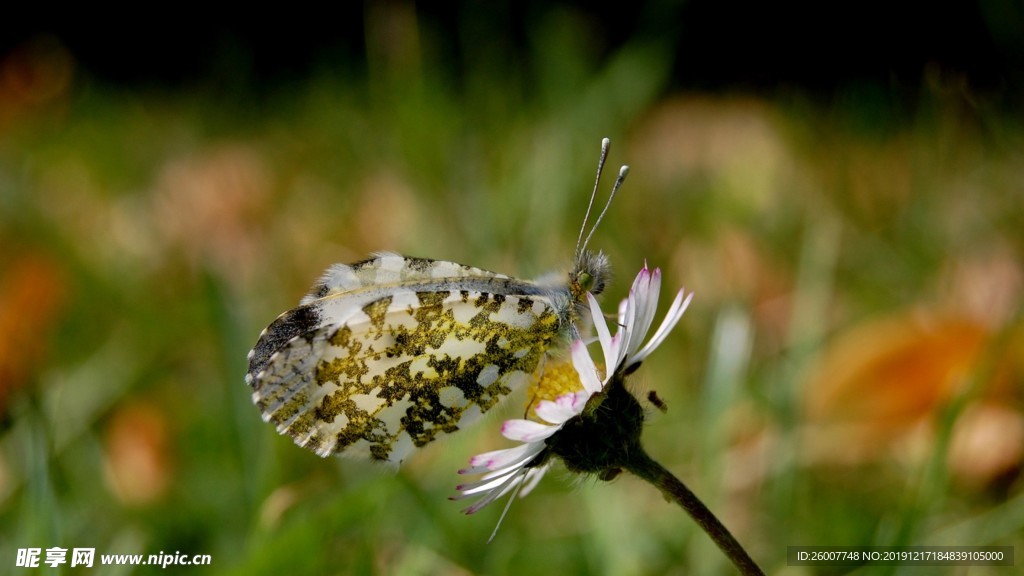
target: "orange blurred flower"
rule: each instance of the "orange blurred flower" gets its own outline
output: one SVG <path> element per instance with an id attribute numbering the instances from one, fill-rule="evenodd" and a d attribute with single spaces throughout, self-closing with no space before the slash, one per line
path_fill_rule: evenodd
<path id="1" fill-rule="evenodd" d="M 260 257 L 261 217 L 271 193 L 271 174 L 262 157 L 252 148 L 242 145 L 224 145 L 168 162 L 159 173 L 153 198 L 153 217 L 157 228 L 172 246 L 179 248 L 193 265 L 208 264 L 222 271 L 227 278 L 247 277 L 254 262 Z"/>
<path id="2" fill-rule="evenodd" d="M 157 407 L 144 403 L 135 403 L 121 407 L 113 416 L 107 427 L 105 441 L 105 469 L 107 482 L 114 494 L 124 503 L 136 505 L 147 504 L 160 499 L 167 491 L 171 482 L 170 442 L 166 417 Z"/>
<path id="3" fill-rule="evenodd" d="M 1010 465 L 1003 456 L 1024 454 L 1023 414 L 1013 405 L 1009 358 L 989 357 L 994 352 L 1015 350 L 1012 346 L 995 348 L 994 331 L 981 321 L 958 315 L 915 310 L 865 322 L 833 340 L 806 386 L 804 399 L 808 428 L 805 443 L 810 461 L 855 464 L 887 455 L 918 457 L 930 453 L 935 425 L 940 422 L 942 411 L 963 394 L 968 394 L 970 403 L 955 426 L 950 465 L 953 472 L 976 481 L 999 474 Z M 978 438 L 993 438 L 992 430 L 978 414 L 997 414 L 1002 422 L 1018 422 L 1005 428 L 1012 433 L 1000 435 L 1000 457 L 993 458 L 977 452 Z"/>
<path id="4" fill-rule="evenodd" d="M 42 363 L 48 351 L 49 337 L 57 322 L 66 299 L 65 275 L 57 263 L 45 255 L 28 252 L 17 257 L 0 277 L 0 414 L 5 413 L 10 393 L 27 384 L 33 371 Z"/>

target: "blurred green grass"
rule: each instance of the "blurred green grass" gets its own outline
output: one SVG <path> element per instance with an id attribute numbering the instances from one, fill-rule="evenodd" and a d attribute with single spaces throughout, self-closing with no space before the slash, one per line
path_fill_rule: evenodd
<path id="1" fill-rule="evenodd" d="M 0 141 L 0 265 L 2 428 L 0 438 L 0 572 L 12 570 L 17 547 L 94 546 L 98 553 L 211 553 L 214 565 L 180 572 L 231 574 L 502 574 L 506 573 L 651 574 L 729 573 L 722 557 L 689 520 L 631 477 L 607 484 L 552 474 L 531 496 L 515 503 L 494 543 L 485 544 L 501 506 L 465 518 L 448 498 L 469 455 L 507 445 L 497 432 L 498 415 L 417 456 L 396 474 L 364 462 L 320 459 L 297 448 L 261 422 L 242 380 L 246 353 L 263 327 L 298 299 L 326 265 L 383 250 L 453 260 L 528 278 L 567 265 L 586 203 L 601 136 L 613 138 L 612 164 L 629 163 L 633 173 L 593 243 L 610 254 L 619 276 L 604 301 L 616 302 L 645 259 L 666 272 L 666 289 L 684 285 L 698 294 L 676 332 L 640 373 L 639 384 L 666 399 L 668 414 L 652 413 L 647 448 L 708 502 L 770 573 L 832 573 L 785 567 L 786 545 L 1022 544 L 1024 510 L 1019 474 L 1024 445 L 1019 346 L 1024 166 L 1021 118 L 972 104 L 940 78 L 926 79 L 919 105 L 903 111 L 870 90 L 828 104 L 783 93 L 776 96 L 667 94 L 668 58 L 657 43 L 636 40 L 604 62 L 593 56 L 574 20 L 549 21 L 539 33 L 531 74 L 478 63 L 465 86 L 452 86 L 425 52 L 395 56 L 370 50 L 368 79 L 326 74 L 244 103 L 208 91 L 127 93 L 80 78 L 39 104 L 8 97 Z M 975 320 L 989 336 L 957 388 L 886 424 L 871 454 L 829 458 L 862 450 L 813 430 L 847 417 L 840 404 L 811 413 L 817 387 L 863 384 L 845 373 L 813 374 L 848 329 L 908 310 L 952 312 Z M 961 416 L 979 404 L 1005 417 L 995 464 L 954 451 Z M 943 384 L 916 367 L 905 384 L 910 391 Z M 870 412 L 853 423 L 872 430 L 881 419 Z M 135 572 L 103 566 L 96 574 Z M 850 359 L 839 368 L 864 370 Z"/>

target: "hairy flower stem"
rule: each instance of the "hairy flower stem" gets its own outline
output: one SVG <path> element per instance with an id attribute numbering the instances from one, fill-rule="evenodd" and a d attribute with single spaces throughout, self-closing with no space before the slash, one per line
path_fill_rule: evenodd
<path id="1" fill-rule="evenodd" d="M 681 481 L 659 463 L 652 459 L 641 449 L 631 453 L 628 461 L 623 468 L 655 486 L 669 499 L 675 502 L 687 512 L 732 562 L 743 575 L 764 575 L 764 573 L 730 532 L 696 495 Z"/>
<path id="2" fill-rule="evenodd" d="M 698 524 L 744 575 L 764 575 L 762 571 L 728 530 L 688 487 L 646 453 L 640 442 L 644 419 L 644 411 L 637 399 L 625 388 L 625 373 L 616 373 L 610 378 L 603 391 L 593 396 L 581 414 L 567 421 L 561 429 L 546 440 L 546 450 L 535 459 L 538 465 L 553 455 L 559 457 L 570 471 L 585 474 L 595 474 L 602 480 L 611 480 L 624 470 L 628 471 L 657 487 L 666 497 L 680 505 Z"/>

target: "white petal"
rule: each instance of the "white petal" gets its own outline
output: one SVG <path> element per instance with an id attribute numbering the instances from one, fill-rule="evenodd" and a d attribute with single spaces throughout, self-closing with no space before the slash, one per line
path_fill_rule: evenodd
<path id="1" fill-rule="evenodd" d="M 630 296 L 633 302 L 634 314 L 626 328 L 628 336 L 628 342 L 625 346 L 625 356 L 632 356 L 640 347 L 650 327 L 656 312 L 660 291 L 661 279 L 662 275 L 659 267 L 649 274 L 643 274 L 647 271 L 645 267 L 638 276 Z"/>
<path id="2" fill-rule="evenodd" d="M 485 475 L 477 481 L 461 484 L 455 488 L 462 493 L 449 499 L 454 500 L 461 499 L 499 486 L 512 475 L 517 474 L 544 449 L 544 443 L 532 443 L 523 446 L 530 450 L 514 464 L 501 469 L 496 470 Z"/>
<path id="3" fill-rule="evenodd" d="M 627 354 L 630 348 L 630 342 L 633 334 L 635 333 L 633 328 L 636 322 L 636 305 L 635 292 L 631 289 L 630 293 L 626 301 L 625 310 L 619 332 L 616 334 L 621 340 L 615 356 L 610 361 L 608 372 L 613 372 L 617 366 L 619 366 Z"/>
<path id="4" fill-rule="evenodd" d="M 472 514 L 478 511 L 496 499 L 507 493 L 517 485 L 522 482 L 525 473 L 521 470 L 506 480 L 504 484 L 491 490 L 492 491 L 463 511 L 467 514 Z"/>
<path id="5" fill-rule="evenodd" d="M 608 362 L 609 352 L 609 348 L 611 340 L 611 335 L 602 311 L 596 299 L 589 291 L 587 294 L 594 326 L 596 330 L 606 362 Z"/>
<path id="6" fill-rule="evenodd" d="M 626 312 L 628 305 L 628 298 L 627 298 L 620 301 L 617 313 L 617 325 L 620 331 L 625 324 L 626 318 Z"/>
<path id="7" fill-rule="evenodd" d="M 681 318 L 688 306 L 694 293 L 691 293 L 683 299 L 684 291 L 682 288 L 677 295 L 665 318 L 653 336 L 642 349 L 630 358 L 629 365 L 634 365 L 639 363 L 658 347 L 665 339 Z"/>
<path id="8" fill-rule="evenodd" d="M 548 469 L 548 465 L 546 464 L 539 467 L 529 469 L 524 480 L 525 483 L 520 492 L 519 497 L 524 497 L 531 492 L 543 477 Z"/>
<path id="9" fill-rule="evenodd" d="M 625 333 L 619 332 L 613 337 L 608 356 L 606 358 L 606 365 L 607 365 L 605 381 L 607 381 L 614 372 L 616 368 L 621 362 L 625 355 L 623 346 Z"/>
<path id="10" fill-rule="evenodd" d="M 512 419 L 505 421 L 502 427 L 502 433 L 507 439 L 523 442 L 535 442 L 547 438 L 557 431 L 559 427 L 544 424 L 524 419 Z"/>
<path id="11" fill-rule="evenodd" d="M 581 383 L 586 391 L 592 394 L 599 392 L 602 388 L 602 384 L 597 372 L 596 367 L 584 343 L 580 340 L 575 340 L 571 346 L 571 355 L 574 367 L 580 377 Z"/>
<path id="12" fill-rule="evenodd" d="M 637 275 L 631 287 L 633 291 L 643 291 L 649 284 L 651 276 L 651 273 L 645 260 L 644 265 Z"/>
<path id="13" fill-rule="evenodd" d="M 562 394 L 554 402 L 545 400 L 540 401 L 535 409 L 536 414 L 542 419 L 553 424 L 560 425 L 581 412 L 587 401 L 592 394 L 586 391 L 581 392 Z"/>
<path id="14" fill-rule="evenodd" d="M 511 448 L 493 451 L 477 455 L 471 458 L 469 463 L 471 467 L 459 471 L 460 474 L 475 474 L 495 470 L 506 467 L 526 457 L 531 451 L 531 444 L 524 444 Z"/>
<path id="15" fill-rule="evenodd" d="M 660 295 L 660 290 L 662 282 L 662 274 L 660 268 L 655 268 L 653 272 L 645 294 L 639 295 L 641 311 L 641 316 L 639 319 L 639 331 L 642 338 L 649 330 L 656 313 Z"/>
<path id="16" fill-rule="evenodd" d="M 456 488 L 461 494 L 452 498 L 454 499 L 460 499 L 475 495 L 483 492 L 492 490 L 504 485 L 511 477 L 519 473 L 523 468 L 510 468 L 502 471 L 500 475 L 482 479 L 478 481 L 458 485 Z"/>

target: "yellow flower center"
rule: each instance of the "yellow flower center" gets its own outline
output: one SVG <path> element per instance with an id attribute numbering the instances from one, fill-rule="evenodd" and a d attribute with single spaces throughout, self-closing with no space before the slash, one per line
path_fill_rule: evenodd
<path id="1" fill-rule="evenodd" d="M 585 390 L 578 374 L 570 360 L 558 360 L 549 358 L 543 370 L 539 374 L 535 374 L 527 390 L 527 397 L 526 418 L 539 422 L 548 423 L 535 414 L 534 410 L 540 401 L 544 400 L 553 401 L 560 396 Z M 598 364 L 598 370 L 603 372 L 603 366 Z"/>

